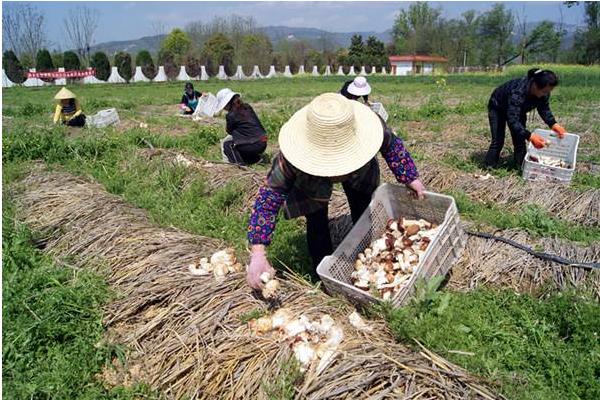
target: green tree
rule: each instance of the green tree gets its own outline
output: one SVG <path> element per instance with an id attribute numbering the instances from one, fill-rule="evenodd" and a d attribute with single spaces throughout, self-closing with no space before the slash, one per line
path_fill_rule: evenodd
<path id="1" fill-rule="evenodd" d="M 350 46 L 348 50 L 348 59 L 349 65 L 353 65 L 356 68 L 360 68 L 363 63 L 364 63 L 365 59 L 365 49 L 361 35 L 356 34 L 351 37 L 351 42 Z"/>
<path id="2" fill-rule="evenodd" d="M 176 28 L 171 31 L 165 38 L 161 44 L 161 51 L 166 51 L 170 53 L 175 57 L 175 61 L 181 64 L 185 57 L 188 53 L 192 46 L 192 43 L 189 35 L 180 29 Z"/>
<path id="3" fill-rule="evenodd" d="M 258 65 L 262 71 L 267 71 L 272 60 L 273 54 L 273 47 L 271 42 L 267 36 L 263 34 L 249 34 L 244 36 L 241 42 L 239 53 L 236 54 L 237 64 L 243 65 L 245 71 L 248 73 L 252 71 L 254 65 Z"/>
<path id="4" fill-rule="evenodd" d="M 154 64 L 150 53 L 146 50 L 141 50 L 136 56 L 135 65 L 141 67 L 142 72 L 147 78 L 152 79 L 156 76 L 157 70 Z"/>
<path id="5" fill-rule="evenodd" d="M 566 32 L 564 30 L 555 28 L 555 24 L 549 21 L 543 21 L 535 27 L 529 36 L 525 47 L 522 51 L 522 55 L 523 63 L 540 62 L 556 62 L 562 41 L 562 39 Z"/>
<path id="6" fill-rule="evenodd" d="M 80 70 L 81 68 L 81 64 L 79 58 L 75 52 L 71 51 L 66 51 L 63 55 L 64 66 L 65 70 L 69 71 L 70 70 Z"/>
<path id="7" fill-rule="evenodd" d="M 59 67 L 64 67 L 64 60 L 63 53 L 61 52 L 55 51 L 51 53 L 51 57 L 53 65 L 56 69 Z"/>
<path id="8" fill-rule="evenodd" d="M 306 62 L 305 68 L 308 73 L 312 72 L 312 68 L 316 65 L 318 67 L 322 66 L 324 63 L 323 54 L 320 52 L 314 49 L 310 49 L 307 53 Z"/>
<path id="9" fill-rule="evenodd" d="M 498 65 L 503 65 L 513 52 L 513 46 L 511 42 L 512 33 L 514 28 L 515 22 L 513 13 L 505 8 L 505 4 L 496 3 L 492 9 L 481 16 L 478 27 L 478 32 L 482 41 L 481 46 L 485 49 L 482 56 L 482 61 L 485 65 L 491 61 Z"/>
<path id="10" fill-rule="evenodd" d="M 397 49 L 400 53 L 417 54 L 429 54 L 433 52 L 432 40 L 436 37 L 442 37 L 444 36 L 436 33 L 436 28 L 438 25 L 441 12 L 440 9 L 434 9 L 425 2 L 417 2 L 409 6 L 408 10 L 401 10 L 394 22 L 392 33 Z"/>
<path id="11" fill-rule="evenodd" d="M 584 2 L 586 27 L 577 31 L 575 38 L 574 49 L 577 63 L 588 64 L 600 63 L 600 2 Z"/>
<path id="12" fill-rule="evenodd" d="M 386 56 L 384 43 L 376 38 L 375 36 L 369 36 L 366 41 L 365 54 L 365 65 L 371 66 L 375 66 L 379 68 L 382 66 L 388 66 L 388 57 Z"/>
<path id="13" fill-rule="evenodd" d="M 126 52 L 118 52 L 115 56 L 114 60 L 114 64 L 117 68 L 118 74 L 128 82 L 130 81 L 133 74 L 132 67 L 132 62 L 130 54 Z"/>
<path id="14" fill-rule="evenodd" d="M 223 65 L 227 74 L 231 75 L 234 71 L 233 67 L 234 49 L 229 39 L 223 33 L 217 33 L 208 38 L 203 47 L 201 54 L 201 58 L 207 68 L 207 72 L 211 75 L 215 75 L 218 71 L 219 66 Z"/>
<path id="15" fill-rule="evenodd" d="M 165 73 L 170 80 L 176 78 L 179 72 L 179 64 L 176 60 L 176 56 L 172 52 L 165 50 L 160 50 L 158 54 L 158 65 L 164 67 Z"/>
<path id="16" fill-rule="evenodd" d="M 42 49 L 37 52 L 36 58 L 36 69 L 38 72 L 47 71 L 51 71 L 55 69 L 52 60 L 51 56 L 48 50 Z"/>
<path id="17" fill-rule="evenodd" d="M 25 70 L 21 64 L 15 53 L 11 50 L 3 52 L 2 62 L 2 66 L 6 74 L 11 81 L 15 83 L 21 83 L 25 81 Z"/>
<path id="18" fill-rule="evenodd" d="M 93 54 L 90 64 L 90 66 L 96 70 L 96 78 L 105 81 L 109 79 L 110 73 L 111 68 L 109 60 L 106 54 L 102 52 L 97 52 Z"/>

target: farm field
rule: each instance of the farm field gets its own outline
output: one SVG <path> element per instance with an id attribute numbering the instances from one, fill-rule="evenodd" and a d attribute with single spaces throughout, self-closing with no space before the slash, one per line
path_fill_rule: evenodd
<path id="1" fill-rule="evenodd" d="M 106 259 L 85 258 L 78 249 L 86 247 L 87 233 L 62 232 L 70 209 L 100 210 L 93 225 L 108 226 L 121 208 L 137 218 L 140 208 L 151 225 L 201 237 L 196 253 L 230 245 L 246 261 L 246 225 L 256 188 L 268 169 L 268 163 L 243 170 L 220 163 L 219 140 L 225 136 L 223 116 L 200 122 L 176 116 L 183 83 L 73 86 L 87 116 L 108 107 L 117 107 L 122 123 L 103 129 L 77 129 L 51 125 L 55 87 L 4 89 L 2 112 L 3 142 L 3 395 L 7 398 L 159 398 L 168 386 L 168 396 L 183 395 L 186 380 L 165 373 L 150 386 L 152 368 L 146 372 L 134 355 L 151 335 L 158 344 L 162 330 L 181 328 L 173 321 L 187 313 L 161 314 L 175 297 L 165 286 L 150 306 L 138 307 L 139 298 L 128 299 L 121 290 L 153 272 L 141 266 L 134 272 L 117 273 L 106 249 Z M 600 274 L 538 259 L 506 245 L 469 236 L 465 252 L 439 290 L 422 286 L 411 304 L 398 311 L 378 307 L 367 312 L 373 323 L 391 332 L 397 343 L 418 352 L 424 347 L 480 378 L 482 384 L 509 399 L 594 399 L 600 397 Z M 502 167 L 483 180 L 482 160 L 490 141 L 486 104 L 492 90 L 502 82 L 525 74 L 527 67 L 510 68 L 502 75 L 475 74 L 427 77 L 368 77 L 373 90 L 370 99 L 383 103 L 390 117 L 388 122 L 406 142 L 428 190 L 454 195 L 465 227 L 508 237 L 533 248 L 583 262 L 599 262 L 600 254 L 600 67 L 553 66 L 562 81 L 551 96 L 551 108 L 560 124 L 581 136 L 573 185 L 525 183 L 511 161 L 510 139 L 503 153 Z M 216 80 L 193 83 L 199 91 L 216 93 L 224 85 L 242 93 L 242 98 L 253 106 L 269 134 L 268 156 L 276 154 L 278 130 L 295 111 L 323 92 L 339 90 L 345 77 L 324 77 L 221 82 Z M 302 219 L 287 221 L 281 217 L 269 255 L 275 268 L 288 269 L 308 278 L 310 267 Z M 284 366 L 273 382 L 258 382 L 270 398 L 294 398 L 303 383 L 296 366 Z M 181 281 L 181 293 L 191 293 L 202 307 L 215 300 L 201 296 L 202 287 Z M 330 208 L 331 218 L 345 216 L 344 196 L 336 192 Z M 173 234 L 174 257 L 181 257 L 179 246 L 191 250 L 193 239 Z M 127 331 L 150 321 L 146 333 L 126 343 Z M 529 128 L 545 128 L 537 114 L 529 117 Z M 109 206 L 114 194 L 128 206 Z M 347 226 L 332 228 L 339 241 Z M 392 181 L 391 174 L 382 166 L 382 181 Z M 249 308 L 247 315 L 260 315 L 266 309 Z M 331 301 L 331 310 L 346 307 Z M 161 357 L 180 355 L 165 350 Z M 64 197 L 71 205 L 57 205 Z"/>

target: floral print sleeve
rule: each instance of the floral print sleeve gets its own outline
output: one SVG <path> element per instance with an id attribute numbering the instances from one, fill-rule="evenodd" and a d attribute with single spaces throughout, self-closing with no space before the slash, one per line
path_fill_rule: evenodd
<path id="1" fill-rule="evenodd" d="M 402 140 L 391 132 L 389 129 L 385 129 L 383 145 L 380 152 L 386 161 L 388 166 L 395 176 L 398 182 L 404 184 L 408 184 L 418 178 L 418 172 L 415 164 L 409 153 L 404 146 Z"/>

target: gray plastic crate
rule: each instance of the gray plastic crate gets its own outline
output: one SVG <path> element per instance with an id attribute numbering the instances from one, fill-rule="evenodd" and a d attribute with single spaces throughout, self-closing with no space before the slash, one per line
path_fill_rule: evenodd
<path id="1" fill-rule="evenodd" d="M 382 300 L 352 285 L 351 277 L 357 257 L 372 241 L 381 237 L 390 218 L 396 219 L 401 216 L 411 219 L 423 219 L 440 225 L 439 233 L 430 244 L 405 288 L 397 293 L 391 300 L 395 308 L 401 306 L 408 300 L 417 279 L 423 277 L 428 279 L 436 275 L 445 275 L 460 256 L 467 240 L 461 227 L 456 203 L 452 197 L 426 191 L 426 200 L 416 200 L 406 187 L 387 183 L 377 189 L 367 209 L 331 256 L 325 257 L 317 267 L 317 272 L 327 290 L 332 294 L 340 294 L 354 304 L 361 305 L 383 301 Z"/>
<path id="2" fill-rule="evenodd" d="M 559 139 L 555 132 L 548 130 L 536 129 L 533 133 L 539 134 L 551 144 L 541 149 L 536 149 L 530 142 L 528 145 L 527 153 L 523 162 L 522 171 L 523 178 L 527 180 L 543 180 L 563 182 L 571 182 L 574 173 L 576 164 L 576 158 L 579 140 L 579 135 L 567 133 L 563 139 Z M 564 161 L 571 165 L 571 168 L 563 168 L 544 165 L 538 162 L 530 161 L 529 157 L 532 156 L 547 156 L 559 159 Z"/>

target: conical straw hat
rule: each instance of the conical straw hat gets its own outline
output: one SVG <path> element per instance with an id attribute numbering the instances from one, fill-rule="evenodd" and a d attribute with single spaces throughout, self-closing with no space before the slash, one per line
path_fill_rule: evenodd
<path id="1" fill-rule="evenodd" d="M 298 111 L 284 124 L 280 131 L 279 138 L 279 146 L 285 158 L 293 165 L 302 171 L 315 176 L 330 177 L 342 176 L 352 172 L 363 166 L 376 155 L 382 144 L 383 138 L 383 127 L 378 117 L 369 107 L 356 101 L 350 100 L 339 94 L 333 93 L 325 93 L 315 98 L 309 104 Z"/>
<path id="2" fill-rule="evenodd" d="M 58 100 L 76 98 L 76 95 L 65 87 L 64 87 L 55 95 L 54 99 Z"/>

